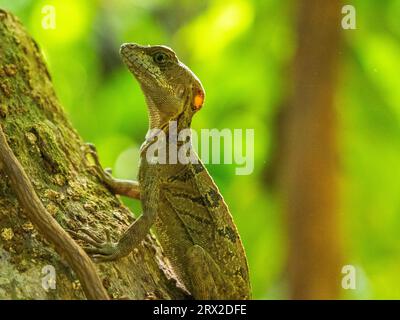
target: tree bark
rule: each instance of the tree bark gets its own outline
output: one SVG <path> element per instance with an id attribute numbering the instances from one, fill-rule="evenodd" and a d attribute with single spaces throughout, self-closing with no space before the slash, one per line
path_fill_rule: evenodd
<path id="1" fill-rule="evenodd" d="M 56 97 L 49 74 L 37 45 L 12 14 L 0 10 L 0 124 L 3 128 L 9 145 L 29 178 L 39 198 L 46 209 L 64 229 L 77 231 L 84 226 L 97 236 L 102 238 L 107 228 L 115 240 L 134 220 L 131 212 L 112 194 L 104 186 L 94 173 L 84 156 L 82 150 L 84 143 L 67 118 Z M 53 247 L 33 225 L 17 198 L 9 178 L 3 165 L 0 169 L 0 299 L 84 299 L 85 295 L 76 275 L 63 257 L 57 254 Z M 149 235 L 143 243 L 130 255 L 115 262 L 98 264 L 96 268 L 104 286 L 111 298 L 145 299 L 184 299 L 188 296 L 183 286 L 177 279 L 169 263 L 155 239 Z M 56 273 L 56 289 L 45 289 L 42 285 L 43 274 L 42 268 L 49 265 L 54 266 Z"/>
<path id="2" fill-rule="evenodd" d="M 339 297 L 341 268 L 341 250 L 339 222 L 337 168 L 336 117 L 334 100 L 340 48 L 340 19 L 341 5 L 339 0 L 322 1 L 316 0 L 298 1 L 297 41 L 298 47 L 293 61 L 292 76 L 292 93 L 289 99 L 289 107 L 286 111 L 284 159 L 283 164 L 283 189 L 288 222 L 289 248 L 288 257 L 289 282 L 291 299 L 334 299 Z"/>

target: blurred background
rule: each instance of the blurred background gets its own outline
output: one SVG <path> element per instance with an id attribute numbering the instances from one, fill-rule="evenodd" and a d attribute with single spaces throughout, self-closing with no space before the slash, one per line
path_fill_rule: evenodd
<path id="1" fill-rule="evenodd" d="M 168 45 L 176 51 L 179 58 L 197 74 L 206 90 L 206 104 L 193 120 L 193 128 L 251 128 L 255 130 L 254 158 L 255 170 L 250 176 L 235 176 L 235 165 L 207 165 L 222 192 L 238 226 L 248 257 L 255 299 L 323 298 L 358 299 L 400 299 L 400 72 L 400 0 L 321 1 L 235 0 L 102 0 L 0 0 L 0 7 L 16 14 L 39 44 L 47 61 L 57 94 L 72 122 L 84 139 L 96 144 L 104 167 L 112 167 L 117 177 L 136 178 L 138 151 L 148 127 L 147 111 L 141 90 L 118 56 L 119 45 L 125 42 Z M 352 4 L 356 11 L 356 29 L 342 29 L 342 6 Z M 55 7 L 55 26 L 48 19 L 48 5 Z M 355 270 L 355 283 L 346 282 L 347 270 Z M 123 199 L 136 213 L 140 212 L 139 204 Z"/>

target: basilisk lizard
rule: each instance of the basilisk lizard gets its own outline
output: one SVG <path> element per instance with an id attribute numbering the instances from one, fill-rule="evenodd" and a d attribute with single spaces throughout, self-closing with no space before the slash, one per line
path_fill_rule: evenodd
<path id="1" fill-rule="evenodd" d="M 250 299 L 251 295 L 247 262 L 243 246 L 229 210 L 213 180 L 199 159 L 186 164 L 178 163 L 154 164 L 147 160 L 146 152 L 156 139 L 148 138 L 142 145 L 138 182 L 114 179 L 109 171 L 102 170 L 93 145 L 90 153 L 94 156 L 99 174 L 112 192 L 141 200 L 143 213 L 125 232 L 117 243 L 113 243 L 108 235 L 105 243 L 98 237 L 86 232 L 79 237 L 91 245 L 85 248 L 96 260 L 103 261 L 115 260 L 129 254 L 143 240 L 153 225 L 161 246 L 177 274 L 195 299 Z M 145 46 L 129 43 L 121 46 L 120 53 L 124 62 L 138 81 L 145 96 L 149 113 L 150 129 L 158 129 L 168 135 L 169 121 L 176 121 L 178 130 L 190 128 L 192 117 L 202 107 L 204 100 L 204 90 L 202 84 L 189 68 L 179 61 L 173 50 L 165 46 Z M 167 153 L 171 144 L 180 142 L 167 140 Z"/>

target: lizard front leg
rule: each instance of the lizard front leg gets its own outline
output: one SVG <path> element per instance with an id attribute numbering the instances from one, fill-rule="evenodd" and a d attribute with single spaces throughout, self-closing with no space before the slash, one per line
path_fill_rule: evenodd
<path id="1" fill-rule="evenodd" d="M 78 233 L 70 231 L 75 237 L 90 245 L 83 247 L 86 252 L 92 255 L 95 260 L 99 262 L 116 260 L 127 255 L 137 247 L 149 232 L 151 227 L 154 223 L 157 215 L 157 207 L 159 195 L 158 189 L 155 182 L 148 187 L 152 191 L 145 194 L 148 199 L 143 207 L 143 213 L 127 229 L 120 238 L 118 242 L 113 242 L 108 232 L 106 230 L 106 241 L 92 234 L 87 229 L 81 229 L 82 232 Z"/>
<path id="2" fill-rule="evenodd" d="M 69 232 L 73 234 L 75 238 L 79 239 L 89 244 L 82 248 L 98 262 L 117 260 L 127 255 L 135 249 L 147 235 L 156 218 L 156 211 L 152 209 L 144 211 L 142 215 L 133 223 L 127 229 L 120 238 L 118 242 L 114 242 L 112 241 L 108 231 L 106 231 L 106 241 L 92 234 L 87 229 L 81 229 L 79 233 L 70 230 Z"/>
<path id="3" fill-rule="evenodd" d="M 97 173 L 110 190 L 112 192 L 115 194 L 122 195 L 132 198 L 140 200 L 140 190 L 139 183 L 136 181 L 127 180 L 119 179 L 114 178 L 111 174 L 111 170 L 107 169 L 103 170 L 101 166 L 95 146 L 93 144 L 87 143 L 86 145 L 87 149 L 85 151 L 85 155 L 89 154 L 92 156 L 95 163 L 95 169 Z"/>

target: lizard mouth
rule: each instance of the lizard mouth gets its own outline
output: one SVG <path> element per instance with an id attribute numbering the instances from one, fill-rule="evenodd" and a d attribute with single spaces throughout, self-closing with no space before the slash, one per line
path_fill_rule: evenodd
<path id="1" fill-rule="evenodd" d="M 120 48 L 120 54 L 124 63 L 126 64 L 128 68 L 138 81 L 143 84 L 148 84 L 152 83 L 157 82 L 157 70 L 151 64 L 149 60 L 150 58 L 145 51 L 146 47 L 133 43 L 123 43 Z"/>
<path id="2" fill-rule="evenodd" d="M 120 54 L 124 63 L 128 66 L 129 70 L 131 70 L 136 76 L 137 70 L 140 64 L 138 55 L 140 46 L 134 43 L 125 43 L 121 45 L 120 50 Z"/>

